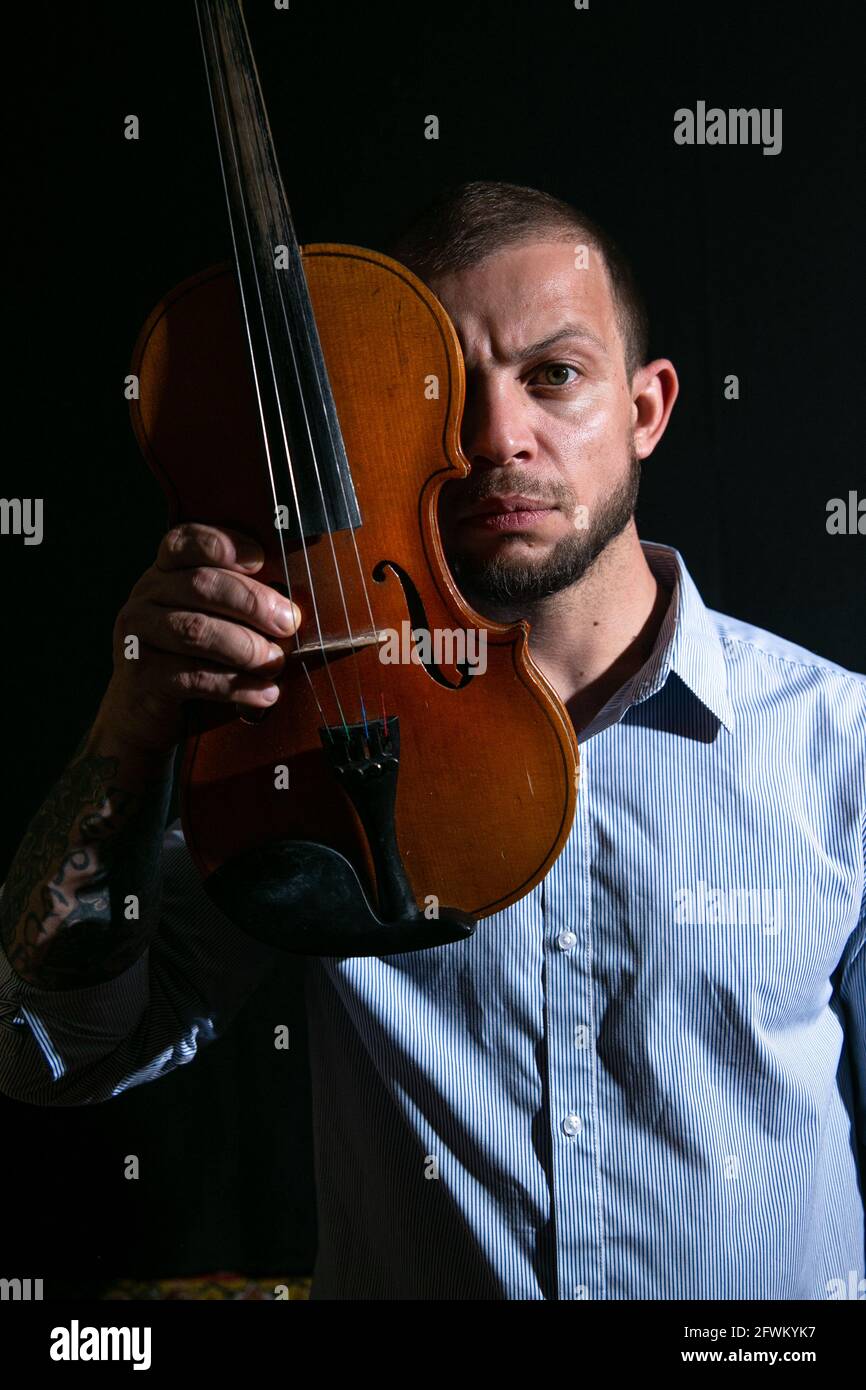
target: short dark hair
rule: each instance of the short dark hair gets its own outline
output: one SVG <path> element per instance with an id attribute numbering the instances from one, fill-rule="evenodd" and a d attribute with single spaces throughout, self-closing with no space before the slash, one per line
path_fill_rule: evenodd
<path id="1" fill-rule="evenodd" d="M 445 188 L 391 243 L 386 252 L 425 281 L 438 274 L 469 268 L 496 251 L 546 234 L 557 240 L 579 235 L 600 254 L 606 269 L 624 348 L 626 370 L 629 380 L 648 357 L 649 324 L 646 304 L 630 263 L 611 236 L 597 222 L 567 202 L 534 188 L 494 181 L 471 181 Z"/>

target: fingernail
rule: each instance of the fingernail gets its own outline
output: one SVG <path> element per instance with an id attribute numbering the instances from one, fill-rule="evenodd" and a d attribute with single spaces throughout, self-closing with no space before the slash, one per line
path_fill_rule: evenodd
<path id="1" fill-rule="evenodd" d="M 297 620 L 296 616 L 297 610 L 292 604 L 284 603 L 280 603 L 275 606 L 275 619 L 277 624 L 283 631 L 288 632 L 293 631 L 297 624 Z"/>
<path id="2" fill-rule="evenodd" d="M 269 644 L 268 661 L 271 662 L 278 661 L 282 662 L 284 659 L 284 654 L 282 649 L 278 646 L 274 644 Z"/>
<path id="3" fill-rule="evenodd" d="M 253 543 L 249 542 L 238 542 L 236 546 L 236 553 L 237 563 L 245 567 L 254 567 L 261 563 L 263 559 L 263 554 L 260 548 Z"/>
<path id="4" fill-rule="evenodd" d="M 280 691 L 279 686 L 269 686 L 261 691 L 263 699 L 269 702 L 274 702 L 279 697 Z"/>

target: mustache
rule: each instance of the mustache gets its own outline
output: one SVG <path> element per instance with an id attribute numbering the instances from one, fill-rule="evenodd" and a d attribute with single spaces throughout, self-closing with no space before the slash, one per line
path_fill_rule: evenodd
<path id="1" fill-rule="evenodd" d="M 450 484 L 452 488 L 459 486 L 459 499 L 462 505 L 471 505 L 498 498 L 510 496 L 523 496 L 537 500 L 541 505 L 569 510 L 578 504 L 572 489 L 560 481 L 551 480 L 544 483 L 530 474 L 514 474 L 506 477 L 500 474 L 495 476 L 484 476 L 475 481 L 468 479 L 459 484 Z"/>

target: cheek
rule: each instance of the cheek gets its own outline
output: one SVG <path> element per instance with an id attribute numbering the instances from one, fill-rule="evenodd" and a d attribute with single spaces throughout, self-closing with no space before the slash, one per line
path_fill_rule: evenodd
<path id="1" fill-rule="evenodd" d="M 587 386 L 575 399 L 569 402 L 553 416 L 548 413 L 539 425 L 539 441 L 570 471 L 580 472 L 590 466 L 612 472 L 622 470 L 623 451 L 628 439 L 628 407 L 608 388 Z"/>

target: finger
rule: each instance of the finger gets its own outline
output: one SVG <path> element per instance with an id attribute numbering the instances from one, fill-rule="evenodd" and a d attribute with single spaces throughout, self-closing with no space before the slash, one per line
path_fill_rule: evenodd
<path id="1" fill-rule="evenodd" d="M 282 637 L 295 635 L 301 619 L 300 608 L 267 584 L 222 569 L 199 567 L 168 573 L 152 568 L 145 591 L 139 596 L 162 606 L 189 611 L 197 609 L 225 617 L 255 628 L 261 632 Z"/>
<path id="2" fill-rule="evenodd" d="M 143 705 L 175 705 L 187 699 L 201 699 L 222 703 L 233 703 L 254 708 L 268 708 L 276 702 L 281 692 L 272 674 L 254 675 L 248 672 L 232 671 L 205 661 L 198 662 L 161 652 L 152 652 L 149 668 L 142 672 L 141 699 Z"/>
<path id="3" fill-rule="evenodd" d="M 150 604 L 142 604 L 138 609 L 125 614 L 125 635 L 135 634 L 142 644 L 157 651 L 208 661 L 238 670 L 274 672 L 282 668 L 285 658 L 282 649 L 263 635 L 247 627 L 204 612 L 165 608 Z"/>
<path id="4" fill-rule="evenodd" d="M 187 522 L 172 528 L 161 540 L 155 563 L 157 568 L 168 571 L 195 567 L 201 565 L 252 572 L 260 568 L 264 560 L 263 548 L 255 538 L 229 528 L 212 526 L 203 523 Z"/>

